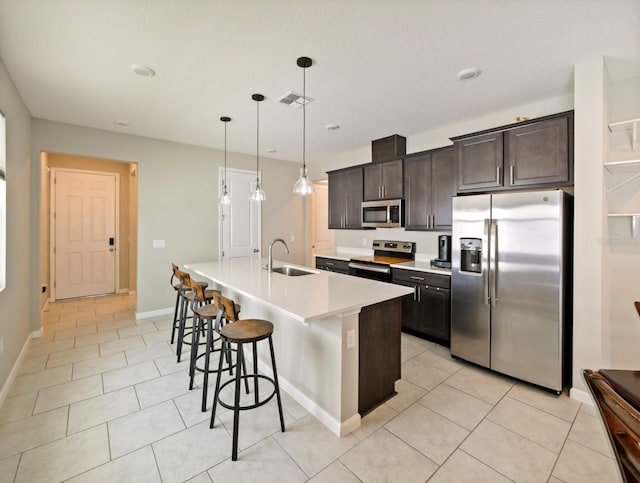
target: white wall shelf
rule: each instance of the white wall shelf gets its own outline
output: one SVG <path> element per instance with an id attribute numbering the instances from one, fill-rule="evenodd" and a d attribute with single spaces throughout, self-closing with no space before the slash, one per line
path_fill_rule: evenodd
<path id="1" fill-rule="evenodd" d="M 629 175 L 626 179 L 616 185 L 610 186 L 606 189 L 607 193 L 615 191 L 640 178 L 640 159 L 633 160 L 617 161 L 604 163 L 604 168 L 608 174 L 613 175 L 623 173 Z"/>
<path id="2" fill-rule="evenodd" d="M 610 132 L 622 131 L 631 130 L 631 150 L 634 151 L 636 150 L 638 139 L 638 131 L 640 127 L 640 118 L 610 123 L 608 125 Z"/>

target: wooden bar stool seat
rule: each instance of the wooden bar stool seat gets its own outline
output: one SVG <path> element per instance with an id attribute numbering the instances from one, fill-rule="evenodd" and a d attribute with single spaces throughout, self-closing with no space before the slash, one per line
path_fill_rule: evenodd
<path id="1" fill-rule="evenodd" d="M 222 362 L 225 356 L 221 355 L 219 362 L 219 367 L 217 375 L 215 393 L 210 424 L 210 428 L 214 427 L 217 404 L 234 411 L 232 450 L 232 460 L 237 461 L 239 418 L 239 411 L 255 409 L 268 403 L 275 396 L 277 401 L 280 420 L 281 432 L 285 431 L 284 420 L 272 339 L 273 325 L 270 321 L 258 319 L 246 319 L 236 321 L 220 327 L 219 331 L 222 342 L 222 352 L 229 354 L 231 344 L 236 344 L 236 350 L 237 364 L 245 367 L 243 345 L 252 344 L 253 368 L 253 373 L 241 375 L 240 371 L 236 371 L 235 378 L 221 385 Z M 257 341 L 268 340 L 272 367 L 273 377 L 258 373 Z M 252 403 L 240 405 L 240 392 L 241 380 L 245 380 L 245 387 L 249 379 L 253 380 L 254 396 Z M 224 402 L 220 397 L 222 390 L 230 384 L 234 384 L 234 403 Z M 261 399 L 259 391 L 259 380 L 266 381 L 273 385 L 273 391 Z M 234 303 L 223 297 L 220 297 L 220 303 Z"/>
<path id="2" fill-rule="evenodd" d="M 182 281 L 186 273 L 180 270 L 178 266 L 172 263 L 172 273 L 170 281 L 170 284 L 176 293 L 176 299 L 172 327 L 171 344 L 175 343 L 175 336 L 179 329 L 180 318 L 182 317 L 182 308 L 184 305 L 184 296 L 191 291 L 191 288 L 184 284 Z M 201 282 L 205 289 L 209 286 L 207 282 Z"/>

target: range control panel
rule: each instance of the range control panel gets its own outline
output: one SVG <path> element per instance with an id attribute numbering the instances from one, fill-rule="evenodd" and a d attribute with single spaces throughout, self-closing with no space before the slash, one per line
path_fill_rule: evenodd
<path id="1" fill-rule="evenodd" d="M 372 245 L 373 251 L 388 251 L 411 254 L 415 253 L 415 243 L 413 242 L 400 241 L 378 240 L 374 240 Z"/>

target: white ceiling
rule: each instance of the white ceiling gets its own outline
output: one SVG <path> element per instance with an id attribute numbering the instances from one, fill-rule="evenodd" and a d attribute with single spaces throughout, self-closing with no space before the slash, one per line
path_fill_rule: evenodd
<path id="1" fill-rule="evenodd" d="M 310 56 L 315 64 L 307 70 L 307 95 L 316 100 L 307 106 L 307 160 L 318 160 L 368 145 L 371 140 L 395 133 L 407 136 L 490 112 L 572 93 L 573 64 L 594 54 L 610 56 L 609 69 L 613 80 L 640 74 L 640 0 L 0 0 L 0 55 L 33 117 L 184 143 L 219 148 L 223 146 L 222 114 L 234 118 L 228 129 L 228 150 L 256 154 L 256 110 L 250 94 L 262 93 L 260 138 L 261 155 L 300 162 L 302 147 L 302 111 L 275 102 L 290 90 L 302 92 L 302 69 L 296 66 L 297 56 Z M 128 69 L 131 64 L 148 65 L 157 71 L 156 78 L 137 77 Z M 466 67 L 479 67 L 483 74 L 473 81 L 457 81 L 456 73 Z M 325 124 L 340 124 L 340 131 L 327 131 Z M 115 119 L 130 123 L 126 128 L 114 124 Z M 274 155 L 263 152 L 267 148 L 278 149 Z"/>

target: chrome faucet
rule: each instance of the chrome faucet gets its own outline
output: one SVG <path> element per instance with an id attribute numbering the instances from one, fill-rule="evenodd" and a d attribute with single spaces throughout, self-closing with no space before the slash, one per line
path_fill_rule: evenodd
<path id="1" fill-rule="evenodd" d="M 273 260 L 272 253 L 273 247 L 277 242 L 281 242 L 284 246 L 286 253 L 289 254 L 290 252 L 286 242 L 283 239 L 279 238 L 278 239 L 274 239 L 269 246 L 268 255 L 268 263 L 266 268 L 271 273 L 273 269 L 272 264 L 273 266 Z"/>

